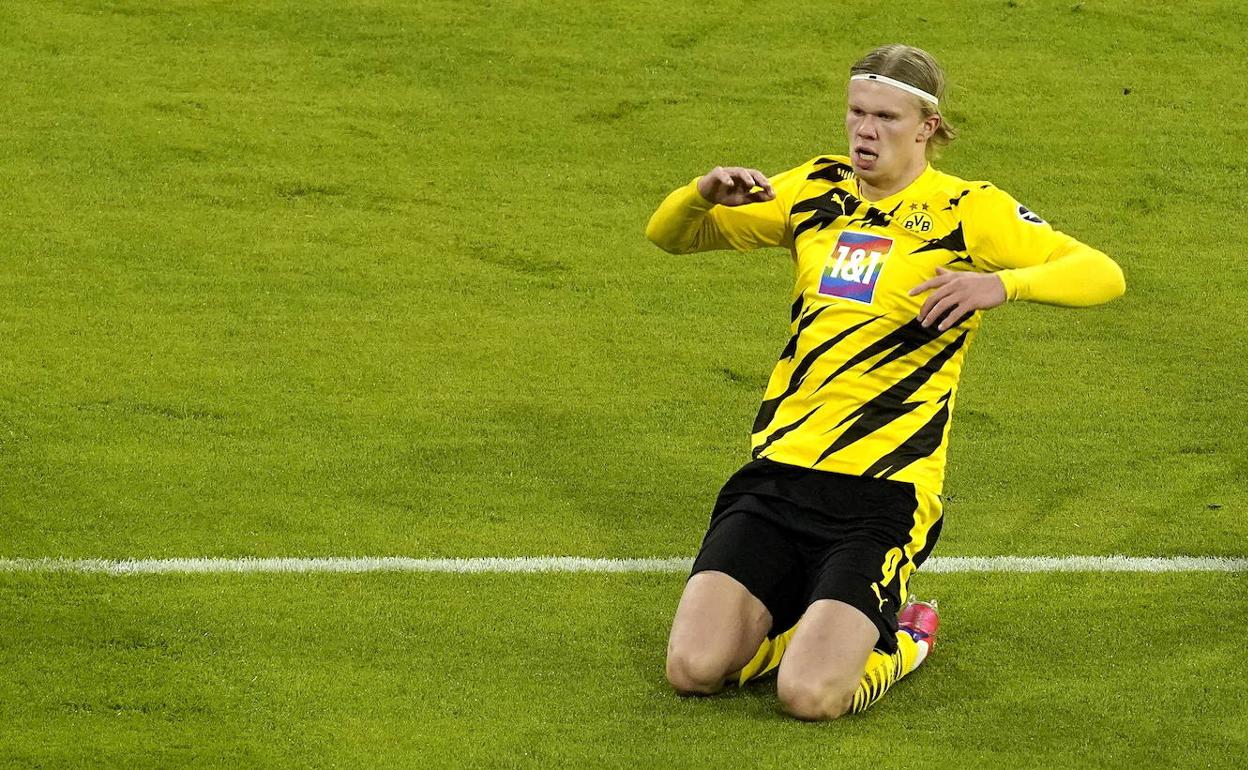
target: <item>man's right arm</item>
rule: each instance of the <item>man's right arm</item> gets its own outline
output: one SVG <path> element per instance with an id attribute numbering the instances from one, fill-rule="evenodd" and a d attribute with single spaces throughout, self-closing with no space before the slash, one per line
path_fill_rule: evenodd
<path id="1" fill-rule="evenodd" d="M 787 237 L 787 213 L 783 210 L 767 177 L 757 170 L 737 167 L 718 168 L 669 194 L 650 219 L 646 231 L 647 238 L 669 253 L 678 254 L 718 249 L 734 248 L 742 251 L 765 246 L 785 245 Z"/>

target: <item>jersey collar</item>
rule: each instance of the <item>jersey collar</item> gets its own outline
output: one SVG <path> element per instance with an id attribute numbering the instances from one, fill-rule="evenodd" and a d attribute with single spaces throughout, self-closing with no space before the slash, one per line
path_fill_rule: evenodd
<path id="1" fill-rule="evenodd" d="M 869 201 L 862 197 L 857 176 L 853 176 L 854 194 L 860 199 L 879 210 L 888 210 L 901 200 L 920 196 L 927 192 L 935 180 L 938 173 L 929 162 L 919 176 L 914 179 L 910 184 L 897 192 L 878 200 Z"/>

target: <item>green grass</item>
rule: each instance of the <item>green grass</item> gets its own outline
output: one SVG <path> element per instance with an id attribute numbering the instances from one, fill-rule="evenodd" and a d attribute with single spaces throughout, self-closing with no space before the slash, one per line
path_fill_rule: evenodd
<path id="1" fill-rule="evenodd" d="M 118 766 L 412 766 L 721 767 L 729 760 L 752 767 L 896 765 L 908 756 L 928 767 L 1226 767 L 1248 749 L 1248 707 L 1242 697 L 1242 635 L 1221 631 L 1248 623 L 1243 604 L 1229 606 L 1215 626 L 1201 615 L 1209 596 L 1248 591 L 1248 577 L 1238 576 L 928 576 L 924 583 L 944 599 L 947 631 L 929 662 L 863 717 L 819 726 L 787 720 L 778 712 L 773 679 L 711 700 L 682 700 L 665 688 L 661 675 L 666 624 L 681 587 L 668 576 L 439 576 L 106 578 L 5 576 L 4 591 L 23 599 L 0 644 L 0 666 L 22 674 L 0 683 L 0 717 L 6 726 L 5 752 L 13 763 Z"/>
<path id="2" fill-rule="evenodd" d="M 666 256 L 640 237 L 645 220 L 665 192 L 717 162 L 742 161 L 773 171 L 842 146 L 840 72 L 869 41 L 843 32 L 850 19 L 722 6 L 710 12 L 654 2 L 591 12 L 575 4 L 505 4 L 466 20 L 457 4 L 317 6 L 313 4 L 84 3 L 6 5 L 0 49 L 10 106 L 1 117 L 0 166 L 13 220 L 0 262 L 0 333 L 7 342 L 0 380 L 0 506 L 16 523 L 0 536 L 0 553 L 81 555 L 549 552 L 642 555 L 690 548 L 716 484 L 740 462 L 763 382 L 785 337 L 788 265 L 782 254 Z M 1246 106 L 1216 35 L 1198 51 L 1185 42 L 1243 16 L 1235 4 L 1199 4 L 1174 13 L 1105 4 L 982 3 L 880 11 L 874 41 L 906 37 L 938 51 L 956 82 L 950 108 L 964 131 L 941 165 L 968 178 L 990 178 L 1053 221 L 1122 261 L 1130 282 L 1127 298 L 1092 312 L 1016 306 L 993 312 L 967 366 L 950 452 L 948 548 L 957 552 L 1240 553 L 1248 534 L 1245 511 L 1244 340 L 1233 320 L 1244 303 L 1241 125 L 1223 118 Z"/>
<path id="3" fill-rule="evenodd" d="M 1248 539 L 1248 382 L 1242 318 L 1248 311 L 1245 127 L 1239 35 L 1248 18 L 1239 2 L 903 2 L 867 9 L 805 3 L 527 2 L 185 2 L 69 0 L 0 6 L 0 218 L 0 558 L 294 555 L 690 555 L 720 482 L 745 459 L 748 426 L 786 332 L 789 266 L 782 252 L 669 257 L 643 240 L 644 222 L 667 191 L 720 162 L 778 171 L 843 147 L 843 80 L 850 62 L 874 44 L 902 39 L 933 50 L 953 78 L 949 112 L 963 133 L 938 165 L 967 179 L 990 179 L 1059 227 L 1115 256 L 1129 278 L 1126 298 L 1087 312 L 1018 305 L 992 311 L 969 358 L 952 431 L 942 555 L 1106 554 L 1244 556 Z M 785 723 L 765 688 L 707 704 L 675 701 L 663 687 L 658 667 L 677 578 L 206 578 L 121 580 L 6 575 L 0 582 L 0 637 L 6 666 L 0 763 L 409 765 L 426 753 L 476 765 L 703 763 L 740 755 L 759 765 L 873 757 L 911 739 L 947 766 L 1180 764 L 1220 764 L 1244 752 L 1235 649 L 1218 638 L 1241 575 L 1089 578 L 919 576 L 920 585 L 959 596 L 941 656 L 865 718 L 823 729 Z M 580 648 L 550 659 L 562 639 Z"/>

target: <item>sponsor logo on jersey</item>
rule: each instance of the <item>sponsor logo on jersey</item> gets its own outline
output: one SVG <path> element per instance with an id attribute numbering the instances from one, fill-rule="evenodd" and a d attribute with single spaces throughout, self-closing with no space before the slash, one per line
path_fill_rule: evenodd
<path id="1" fill-rule="evenodd" d="M 865 304 L 872 303 L 877 282 L 893 244 L 893 239 L 878 235 L 844 230 L 828 257 L 820 280 L 819 291 L 821 295 L 845 299 Z"/>
<path id="2" fill-rule="evenodd" d="M 912 232 L 921 233 L 928 233 L 933 229 L 934 225 L 932 218 L 928 214 L 921 212 L 912 212 L 907 215 L 903 221 L 903 228 Z"/>
<path id="3" fill-rule="evenodd" d="M 1019 218 L 1032 224 L 1040 225 L 1047 224 L 1044 220 L 1026 207 L 1020 204 L 1018 207 L 1017 211 Z"/>

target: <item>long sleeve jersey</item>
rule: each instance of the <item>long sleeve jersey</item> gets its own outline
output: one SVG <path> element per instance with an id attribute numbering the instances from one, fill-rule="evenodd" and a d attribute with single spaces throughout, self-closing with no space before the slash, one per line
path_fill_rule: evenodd
<path id="1" fill-rule="evenodd" d="M 968 182 L 928 167 L 909 187 L 878 201 L 863 200 L 847 157 L 822 155 L 771 179 L 775 199 L 736 207 L 714 206 L 699 195 L 695 181 L 671 193 L 651 218 L 646 236 L 669 253 L 689 253 L 717 249 L 788 248 L 795 266 L 790 336 L 772 373 L 752 429 L 752 456 L 809 468 L 910 482 L 939 495 L 943 485 L 947 439 L 962 363 L 983 317 L 977 311 L 947 330 L 921 326 L 916 318 L 925 296 L 909 297 L 909 290 L 936 274 L 936 267 L 998 274 L 1010 299 L 1069 306 L 1092 306 L 1121 295 L 1126 288 L 1120 267 L 1106 255 L 1054 229 L 1006 193 L 985 182 Z"/>

